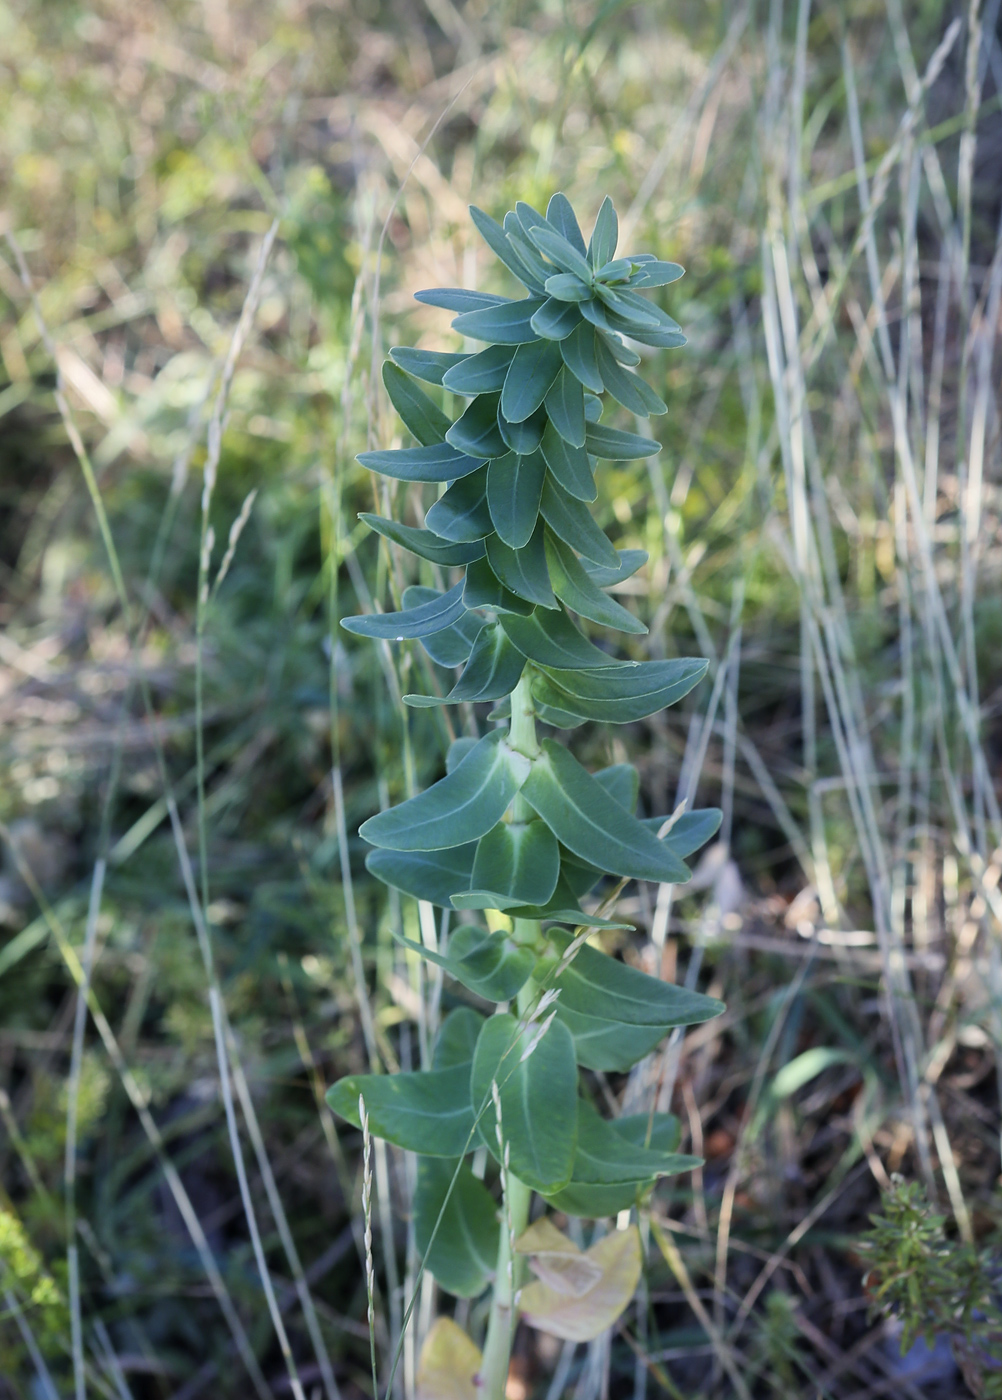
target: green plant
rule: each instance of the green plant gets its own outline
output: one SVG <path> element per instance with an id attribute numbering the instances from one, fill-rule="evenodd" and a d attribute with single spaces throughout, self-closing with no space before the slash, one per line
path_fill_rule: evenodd
<path id="1" fill-rule="evenodd" d="M 869 1266 L 864 1283 L 873 1301 L 873 1311 L 893 1313 L 902 1324 L 901 1349 L 904 1355 L 920 1336 L 930 1345 L 936 1336 L 948 1336 L 957 1361 L 973 1394 L 984 1400 L 1002 1400 L 1002 1311 L 999 1307 L 998 1264 L 991 1251 L 946 1238 L 944 1216 L 933 1211 L 920 1185 L 895 1176 L 882 1198 L 883 1216 L 871 1216 L 872 1228 L 859 1246 Z"/>
<path id="2" fill-rule="evenodd" d="M 638 293 L 675 281 L 683 269 L 645 254 L 615 258 L 619 220 L 606 198 L 587 247 L 567 198 L 557 193 L 543 215 L 523 202 L 499 224 L 475 207 L 472 216 L 484 239 L 529 292 L 518 300 L 455 288 L 418 292 L 417 300 L 457 312 L 454 330 L 488 344 L 477 354 L 395 349 L 382 374 L 387 393 L 418 445 L 360 456 L 371 470 L 403 482 L 448 484 L 417 527 L 370 514 L 362 517 L 383 537 L 458 576 L 450 588 L 406 588 L 401 611 L 348 618 L 347 630 L 386 642 L 417 638 L 435 663 L 466 668 L 446 696 L 407 695 L 409 706 L 493 702 L 488 720 L 508 723 L 451 744 L 443 779 L 362 825 L 371 873 L 402 892 L 446 909 L 486 912 L 488 927 L 462 921 L 444 948 L 406 943 L 483 1001 L 501 1003 L 493 1017 L 463 1006 L 444 1019 L 430 1070 L 343 1078 L 328 1094 L 336 1113 L 419 1155 L 414 1209 L 418 1247 L 439 1284 L 463 1297 L 494 1287 L 478 1393 L 501 1400 L 517 1307 L 536 1327 L 582 1340 L 610 1326 L 633 1295 L 641 1264 L 636 1227 L 604 1238 L 585 1255 L 546 1219 L 526 1231 L 532 1191 L 559 1212 L 595 1218 L 628 1210 L 658 1177 L 688 1169 L 695 1159 L 677 1154 L 678 1125 L 669 1114 L 606 1121 L 578 1090 L 578 1070 L 625 1071 L 656 1047 L 670 1029 L 717 1015 L 721 1003 L 645 975 L 588 945 L 594 932 L 629 927 L 583 909 L 579 900 L 606 877 L 614 881 L 604 905 L 631 879 L 679 883 L 690 876 L 683 858 L 708 840 L 720 821 L 716 810 L 643 820 L 636 816 L 639 775 L 625 763 L 590 774 L 557 738 L 539 738 L 536 720 L 557 729 L 640 720 L 685 695 L 705 674 L 702 660 L 623 661 L 588 640 L 568 614 L 636 635 L 644 624 L 605 591 L 644 565 L 643 551 L 616 551 L 587 508 L 596 497 L 594 459 L 637 460 L 661 450 L 655 440 L 601 423 L 603 391 L 638 417 L 666 412 L 665 404 L 632 369 L 640 359 L 621 337 L 659 348 L 684 344 L 678 325 Z M 500 1166 L 503 1211 L 466 1160 L 482 1144 Z M 470 401 L 452 422 L 414 380 L 441 386 Z M 526 1254 L 539 1280 L 521 1287 Z"/>

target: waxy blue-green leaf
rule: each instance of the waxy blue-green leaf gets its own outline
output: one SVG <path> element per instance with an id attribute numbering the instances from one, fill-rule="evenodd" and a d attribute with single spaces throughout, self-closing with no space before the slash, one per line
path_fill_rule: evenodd
<path id="1" fill-rule="evenodd" d="M 723 1002 L 648 975 L 587 945 L 579 949 L 568 967 L 553 981 L 550 974 L 570 945 L 571 939 L 563 933 L 551 930 L 548 936 L 553 951 L 541 958 L 535 974 L 539 980 L 560 989 L 560 1005 L 583 1015 L 598 1017 L 622 1024 L 657 1028 L 663 1033 L 678 1026 L 699 1024 L 715 1017 L 724 1010 Z"/>
<path id="2" fill-rule="evenodd" d="M 528 775 L 530 761 L 509 747 L 499 730 L 483 737 L 454 770 L 425 791 L 395 807 L 376 815 L 363 824 L 359 834 L 372 844 L 399 851 L 437 851 L 476 840 L 497 823 Z"/>
<path id="3" fill-rule="evenodd" d="M 551 198 L 547 206 L 545 218 L 547 222 L 555 227 L 572 246 L 582 255 L 586 255 L 586 246 L 576 217 L 570 202 L 562 192 L 557 192 Z"/>
<path id="4" fill-rule="evenodd" d="M 617 1129 L 617 1121 L 606 1121 L 586 1099 L 578 1099 L 578 1141 L 572 1179 L 581 1184 L 610 1185 L 649 1181 L 664 1175 L 676 1174 L 701 1165 L 701 1159 L 630 1140 Z"/>
<path id="5" fill-rule="evenodd" d="M 487 496 L 491 519 L 501 542 L 518 550 L 527 544 L 536 526 L 546 474 L 546 464 L 540 452 L 523 456 L 512 453 L 491 462 L 488 471 Z"/>
<path id="6" fill-rule="evenodd" d="M 510 1170 L 521 1182 L 544 1193 L 558 1189 L 570 1179 L 576 1147 L 577 1112 L 576 1091 L 577 1072 L 571 1035 L 558 1020 L 554 1020 L 526 1060 L 521 1058 L 539 1031 L 537 1026 L 519 1034 L 514 1016 L 498 1014 L 486 1021 L 479 1037 L 470 1080 L 470 1092 L 478 1113 L 483 1105 L 487 1107 L 478 1124 L 481 1139 L 497 1159 L 499 1153 L 491 1085 L 496 1080 L 500 1096 L 503 1139 L 510 1156 Z"/>
<path id="7" fill-rule="evenodd" d="M 608 310 L 637 328 L 658 329 L 660 324 L 656 310 L 641 298 L 637 298 L 639 306 L 633 305 L 627 298 L 627 289 L 608 286 L 596 281 L 596 294 Z"/>
<path id="8" fill-rule="evenodd" d="M 416 695 L 404 695 L 404 703 L 416 708 L 429 708 L 437 705 L 463 702 L 476 703 L 496 700 L 509 695 L 518 683 L 527 659 L 517 650 L 496 622 L 482 627 L 476 639 L 465 670 L 450 692 L 444 698 Z"/>
<path id="9" fill-rule="evenodd" d="M 494 573 L 505 587 L 530 603 L 552 609 L 558 608 L 547 569 L 548 557 L 545 546 L 545 524 L 540 520 L 529 541 L 521 549 L 513 550 L 503 543 L 496 534 L 487 539 L 487 559 Z"/>
<path id="10" fill-rule="evenodd" d="M 457 316 L 451 324 L 458 333 L 472 338 L 497 344 L 518 344 L 530 341 L 537 337 L 531 325 L 532 316 L 543 304 L 543 297 L 531 296 L 521 300 L 500 305 L 493 305 Z"/>
<path id="11" fill-rule="evenodd" d="M 637 460 L 652 456 L 661 451 L 661 444 L 642 435 L 616 430 L 600 424 L 595 424 L 588 427 L 586 442 L 587 451 L 592 455 L 607 460 Z"/>
<path id="12" fill-rule="evenodd" d="M 547 532 L 545 551 L 552 589 L 565 605 L 580 615 L 600 624 L 633 634 L 646 634 L 648 628 L 613 599 L 609 598 L 593 581 L 573 551 L 559 539 Z"/>
<path id="13" fill-rule="evenodd" d="M 599 527 L 585 504 L 565 490 L 551 473 L 545 476 L 540 503 L 540 512 L 552 531 L 567 544 L 596 566 L 618 571 L 620 557 L 604 533 Z"/>
<path id="14" fill-rule="evenodd" d="M 427 527 L 443 539 L 455 542 L 472 542 L 483 539 L 493 529 L 487 499 L 488 468 L 484 465 L 479 471 L 453 482 L 439 499 L 428 510 L 425 518 Z"/>
<path id="15" fill-rule="evenodd" d="M 395 364 L 412 376 L 425 382 L 441 385 L 445 374 L 451 369 L 470 357 L 463 353 L 445 353 L 407 347 L 393 347 L 388 354 Z"/>
<path id="16" fill-rule="evenodd" d="M 538 292 L 542 289 L 538 273 L 512 244 L 503 227 L 478 207 L 471 205 L 470 212 L 476 227 L 497 257 L 508 267 L 530 292 Z"/>
<path id="17" fill-rule="evenodd" d="M 459 419 L 448 428 L 447 441 L 458 450 L 480 459 L 497 457 L 505 454 L 508 449 L 499 429 L 497 415 L 499 395 L 485 394 L 474 397 Z"/>
<path id="18" fill-rule="evenodd" d="M 384 1075 L 366 1074 L 349 1076 L 338 1081 L 325 1095 L 331 1110 L 356 1127 L 360 1127 L 359 1096 L 363 1096 L 371 1130 L 375 1135 L 407 1150 L 434 1157 L 462 1157 L 469 1150 L 474 1122 L 474 1114 L 470 1094 L 470 1066 L 461 1065 L 444 1070 Z"/>
<path id="19" fill-rule="evenodd" d="M 707 808 L 691 812 L 685 812 L 675 819 L 669 831 L 660 839 L 682 859 L 698 850 L 715 835 L 721 824 L 723 812 L 716 808 Z M 668 817 L 644 818 L 644 824 L 657 836 Z"/>
<path id="20" fill-rule="evenodd" d="M 630 373 L 621 366 L 608 348 L 603 337 L 596 336 L 597 359 L 605 387 L 614 399 L 630 411 L 643 417 L 666 413 L 668 408 L 641 377 Z"/>
<path id="21" fill-rule="evenodd" d="M 598 368 L 595 348 L 596 334 L 592 324 L 582 320 L 573 332 L 561 342 L 561 354 L 566 366 L 585 388 L 596 394 L 602 393 L 604 388 L 603 380 Z"/>
<path id="22" fill-rule="evenodd" d="M 635 266 L 628 258 L 619 258 L 611 261 L 598 268 L 594 274 L 596 279 L 608 284 L 616 284 L 628 282 L 635 270 Z"/>
<path id="23" fill-rule="evenodd" d="M 524 236 L 534 227 L 547 225 L 547 221 L 544 215 L 527 201 L 516 201 L 514 216 Z M 511 215 L 505 217 L 510 219 Z"/>
<path id="24" fill-rule="evenodd" d="M 547 422 L 544 410 L 540 409 L 521 422 L 509 423 L 500 412 L 498 422 L 502 437 L 510 449 L 520 455 L 529 456 L 539 448 L 544 428 Z"/>
<path id="25" fill-rule="evenodd" d="M 357 460 L 370 470 L 404 481 L 433 482 L 454 481 L 478 470 L 484 463 L 484 459 L 470 456 L 446 442 L 438 444 L 400 449 L 374 451 L 359 454 Z"/>
<path id="26" fill-rule="evenodd" d="M 412 378 L 387 359 L 382 366 L 382 378 L 389 397 L 402 421 L 420 444 L 429 446 L 443 441 L 450 426 L 450 421 L 437 405 L 415 384 Z"/>
<path id="27" fill-rule="evenodd" d="M 438 288 L 422 290 L 414 294 L 415 300 L 425 304 L 463 313 L 473 313 L 480 310 L 487 310 L 512 304 L 512 299 L 488 293 L 456 288 Z"/>
<path id="28" fill-rule="evenodd" d="M 534 245 L 563 272 L 574 275 L 588 287 L 591 282 L 593 270 L 586 259 L 563 235 L 544 223 L 528 230 L 528 235 Z"/>
<path id="29" fill-rule="evenodd" d="M 470 1007 L 462 1006 L 456 1008 L 444 1016 L 433 1050 L 431 1067 L 437 1071 L 459 1065 L 471 1065 L 477 1042 L 485 1017 Z M 655 1119 L 671 1115 L 655 1115 Z M 677 1145 L 677 1140 L 671 1146 Z"/>
<path id="30" fill-rule="evenodd" d="M 534 681 L 533 692 L 538 691 L 541 702 L 567 709 L 583 718 L 602 722 L 625 723 L 645 718 L 675 703 L 690 691 L 705 675 L 707 663 L 701 659 L 683 658 L 639 663 L 636 667 L 611 674 L 604 669 L 594 673 L 582 668 L 547 668 L 546 677 Z"/>
<path id="31" fill-rule="evenodd" d="M 577 1156 L 574 1173 L 568 1186 L 548 1199 L 555 1208 L 567 1214 L 595 1219 L 615 1215 L 633 1205 L 638 1195 L 650 1189 L 660 1172 L 642 1182 L 632 1182 L 615 1185 L 598 1185 L 577 1181 Z M 695 1166 L 699 1160 L 682 1158 L 676 1152 L 680 1137 L 678 1120 L 672 1114 L 655 1114 L 652 1121 L 646 1113 L 618 1118 L 606 1126 L 629 1144 L 641 1148 L 649 1148 L 661 1155 L 663 1167 L 671 1156 Z M 584 1120 L 579 1115 L 579 1129 Z"/>
<path id="32" fill-rule="evenodd" d="M 444 375 L 442 383 L 445 388 L 463 395 L 499 393 L 503 387 L 510 363 L 517 347 L 492 345 L 479 353 L 465 357 Z"/>
<path id="33" fill-rule="evenodd" d="M 474 1176 L 470 1166 L 455 1159 L 422 1157 L 418 1159 L 413 1204 L 415 1246 L 426 1267 L 441 1287 L 455 1296 L 469 1298 L 481 1293 L 491 1280 L 496 1261 L 500 1226 L 496 1204 L 483 1182 Z"/>
<path id="34" fill-rule="evenodd" d="M 471 880 L 471 889 L 497 892 L 515 903 L 545 905 L 553 895 L 560 872 L 560 856 L 557 840 L 543 822 L 537 820 L 528 822 L 501 822 L 479 841 Z"/>
<path id="35" fill-rule="evenodd" d="M 583 1067 L 603 1072 L 625 1072 L 654 1051 L 664 1038 L 665 1033 L 655 1027 L 625 1024 L 602 1017 L 583 1014 L 568 1007 L 563 1009 L 558 1001 L 557 1016 L 573 1036 L 577 1060 Z"/>
<path id="36" fill-rule="evenodd" d="M 674 332 L 680 331 L 679 325 L 655 304 L 627 287 L 605 289 L 608 296 L 615 300 L 605 302 L 615 313 L 625 319 L 646 317 L 654 321 L 657 327 L 662 330 Z"/>
<path id="37" fill-rule="evenodd" d="M 588 927 L 607 930 L 632 929 L 632 925 L 587 913 L 581 909 L 577 898 L 565 876 L 562 856 L 561 872 L 554 894 L 545 906 L 509 906 L 505 911 L 510 917 L 568 925 L 575 927 Z"/>
<path id="38" fill-rule="evenodd" d="M 557 431 L 562 439 L 573 449 L 579 449 L 585 445 L 586 423 L 583 386 L 566 366 L 562 365 L 545 398 L 545 408 L 551 424 Z"/>
<path id="39" fill-rule="evenodd" d="M 486 559 L 473 562 L 467 569 L 464 593 L 465 603 L 469 609 L 488 608 L 502 614 L 530 615 L 535 605 L 503 585 Z"/>
<path id="40" fill-rule="evenodd" d="M 451 773 L 478 742 L 479 738 L 474 735 L 461 735 L 450 743 L 446 755 L 446 773 Z"/>
<path id="41" fill-rule="evenodd" d="M 469 887 L 476 846 L 476 841 L 464 845 L 437 851 L 411 852 L 377 849 L 370 851 L 366 858 L 366 869 L 380 881 L 413 897 L 446 908 L 451 908 L 451 895 Z"/>
<path id="42" fill-rule="evenodd" d="M 629 330 L 628 332 L 634 340 L 646 345 L 657 348 L 678 348 L 687 344 L 685 335 L 680 331 L 665 329 L 660 329 L 655 331 L 639 330 Z"/>
<path id="43" fill-rule="evenodd" d="M 607 872 L 630 878 L 676 883 L 688 879 L 688 869 L 634 817 L 615 803 L 595 780 L 563 746 L 551 740 L 543 740 L 541 755 L 533 761 L 531 770 L 522 787 L 523 796 L 548 825 L 563 845 L 580 859 Z"/>
<path id="44" fill-rule="evenodd" d="M 429 530 L 410 527 L 389 519 L 362 512 L 358 517 L 379 534 L 422 558 L 445 567 L 463 565 L 484 556 L 486 548 L 483 539 L 467 543 L 453 543 L 444 540 Z"/>
<path id="45" fill-rule="evenodd" d="M 550 387 L 563 365 L 559 345 L 545 339 L 517 346 L 505 379 L 500 401 L 501 414 L 509 424 L 521 423 L 539 409 Z"/>
<path id="46" fill-rule="evenodd" d="M 571 496 L 586 502 L 594 500 L 598 493 L 587 452 L 583 447 L 575 448 L 562 437 L 552 423 L 548 421 L 542 435 L 541 448 L 548 467 L 557 481 Z"/>
<path id="47" fill-rule="evenodd" d="M 626 550 L 617 552 L 617 563 L 615 568 L 597 564 L 586 558 L 582 562 L 586 572 L 594 584 L 603 589 L 619 584 L 629 578 L 647 563 L 649 556 L 645 550 Z"/>
<path id="48" fill-rule="evenodd" d="M 599 210 L 587 251 L 588 260 L 591 266 L 597 269 L 613 259 L 618 241 L 618 218 L 612 200 L 606 196 Z"/>
<path id="49" fill-rule="evenodd" d="M 485 1000 L 496 1002 L 513 999 L 532 973 L 537 957 L 532 950 L 521 946 L 508 936 L 466 924 L 461 924 L 454 930 L 445 955 L 429 949 L 424 944 L 396 935 L 398 942 L 449 973 L 454 979 Z"/>
<path id="50" fill-rule="evenodd" d="M 556 273 L 546 278 L 545 289 L 547 295 L 563 302 L 576 303 L 590 298 L 593 294 L 591 288 L 584 283 L 577 277 L 569 273 Z"/>
<path id="51" fill-rule="evenodd" d="M 457 621 L 467 609 L 463 599 L 464 586 L 462 582 L 452 589 L 414 607 L 397 612 L 350 617 L 342 619 L 342 626 L 348 631 L 358 635 L 389 640 L 423 637 L 442 630 Z"/>
<path id="52" fill-rule="evenodd" d="M 684 268 L 675 263 L 655 260 L 646 260 L 631 279 L 631 285 L 635 287 L 658 287 L 670 284 L 684 275 Z"/>
<path id="53" fill-rule="evenodd" d="M 635 813 L 639 797 L 639 773 L 631 763 L 616 763 L 596 771 L 593 775 L 596 781 L 622 806 L 631 813 Z"/>
<path id="54" fill-rule="evenodd" d="M 624 343 L 619 335 L 611 332 L 599 331 L 595 333 L 596 345 L 601 341 L 610 352 L 618 364 L 630 367 L 636 367 L 640 362 L 640 357 L 638 353 Z"/>
<path id="55" fill-rule="evenodd" d="M 421 645 L 435 663 L 445 667 L 457 667 L 467 660 L 479 633 L 487 623 L 483 615 L 467 611 L 454 625 L 420 640 Z M 404 595 L 405 600 L 411 595 L 412 589 L 408 587 Z M 434 591 L 421 589 L 421 593 Z M 414 586 L 415 595 L 419 590 Z"/>
<path id="56" fill-rule="evenodd" d="M 537 610 L 529 618 L 504 617 L 499 620 L 514 645 L 530 659 L 543 666 L 561 669 L 629 668 L 636 664 L 611 657 L 587 640 L 563 611 Z"/>
<path id="57" fill-rule="evenodd" d="M 532 329 L 542 338 L 554 341 L 562 341 L 571 334 L 580 322 L 580 312 L 577 304 L 550 296 L 534 314 L 531 321 Z"/>

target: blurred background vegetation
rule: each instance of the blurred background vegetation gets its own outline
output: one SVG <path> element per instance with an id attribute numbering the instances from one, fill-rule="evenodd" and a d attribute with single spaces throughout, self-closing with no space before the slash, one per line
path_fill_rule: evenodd
<path id="1" fill-rule="evenodd" d="M 858 1243 L 894 1172 L 916 1182 L 943 1235 L 997 1278 L 1000 1234 L 1002 578 L 999 312 L 1002 289 L 1002 57 L 998 2 L 652 0 L 131 0 L 0 2 L 0 753 L 0 1394 L 15 1398 L 371 1395 L 360 1244 L 360 1143 L 323 1109 L 325 1085 L 376 1056 L 388 1070 L 419 1061 L 432 988 L 391 937 L 422 917 L 365 876 L 358 822 L 440 772 L 450 723 L 472 733 L 484 715 L 401 711 L 394 694 L 445 683 L 406 648 L 380 650 L 337 633 L 339 615 L 388 602 L 427 565 L 388 557 L 356 519 L 377 490 L 353 454 L 400 432 L 381 399 L 377 365 L 392 342 L 455 349 L 447 315 L 410 301 L 424 285 L 502 285 L 465 212 L 567 193 L 587 224 L 608 192 L 620 210 L 624 242 L 687 266 L 663 303 L 690 336 L 685 351 L 651 353 L 644 372 L 670 404 L 660 458 L 606 469 L 598 507 L 616 542 L 652 556 L 630 588 L 650 627 L 646 655 L 709 655 L 710 677 L 680 708 L 614 733 L 575 732 L 582 757 L 638 762 L 646 810 L 668 812 L 685 793 L 725 810 L 721 836 L 689 888 L 628 890 L 623 957 L 726 998 L 729 1011 L 631 1076 L 599 1085 L 608 1105 L 671 1104 L 703 1171 L 657 1188 L 652 1214 L 670 1249 L 651 1248 L 643 1291 L 615 1337 L 576 1350 L 520 1338 L 511 1397 L 989 1395 L 995 1382 L 991 1336 L 952 1350 L 948 1309 L 929 1319 L 873 1314 L 880 1285 Z M 384 1150 L 375 1161 L 380 1352 L 388 1357 L 416 1272 L 403 1155 Z M 424 1282 L 396 1393 L 415 1395 L 415 1341 L 438 1305 Z"/>

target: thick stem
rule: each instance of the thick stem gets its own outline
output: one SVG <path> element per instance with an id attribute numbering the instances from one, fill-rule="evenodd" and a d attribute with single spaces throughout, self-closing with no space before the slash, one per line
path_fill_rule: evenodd
<path id="1" fill-rule="evenodd" d="M 515 1304 L 525 1270 L 525 1258 L 512 1252 L 511 1245 L 527 1227 L 532 1190 L 508 1171 L 504 1176 L 505 1194 L 493 1295 L 480 1375 L 481 1400 L 504 1400 L 510 1360 L 510 1352 L 516 1320 Z M 530 758 L 536 757 L 540 751 L 535 730 L 535 720 L 528 673 L 524 673 L 511 697 L 511 716 L 508 741 L 512 748 Z M 539 923 L 529 920 L 515 919 L 514 938 L 519 943 L 534 943 L 538 937 Z M 529 1010 L 537 994 L 536 986 L 531 977 L 518 994 L 517 1010 L 521 1017 Z M 524 799 L 516 795 L 512 807 L 512 819 L 518 822 L 529 820 L 534 814 Z"/>

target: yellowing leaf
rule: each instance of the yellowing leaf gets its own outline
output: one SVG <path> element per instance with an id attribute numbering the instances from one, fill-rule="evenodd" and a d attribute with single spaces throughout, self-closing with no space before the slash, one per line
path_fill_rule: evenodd
<path id="1" fill-rule="evenodd" d="M 531 1255 L 530 1264 L 539 1279 L 556 1293 L 564 1297 L 579 1298 L 588 1293 L 601 1278 L 602 1270 L 598 1263 L 584 1254 L 576 1244 L 556 1228 L 550 1217 L 543 1217 L 530 1226 L 515 1242 L 515 1248 L 518 1253 Z"/>
<path id="2" fill-rule="evenodd" d="M 562 1295 L 541 1281 L 528 1284 L 522 1290 L 520 1304 L 523 1317 L 531 1326 L 565 1340 L 581 1342 L 596 1338 L 614 1324 L 633 1297 L 640 1276 L 642 1262 L 640 1238 L 636 1226 L 606 1235 L 582 1256 L 599 1265 L 602 1276 L 584 1296 L 574 1298 Z"/>
<path id="3" fill-rule="evenodd" d="M 426 1337 L 420 1353 L 417 1375 L 417 1400 L 479 1400 L 476 1379 L 481 1363 L 481 1352 L 462 1329 L 450 1319 L 442 1317 L 435 1322 Z"/>

